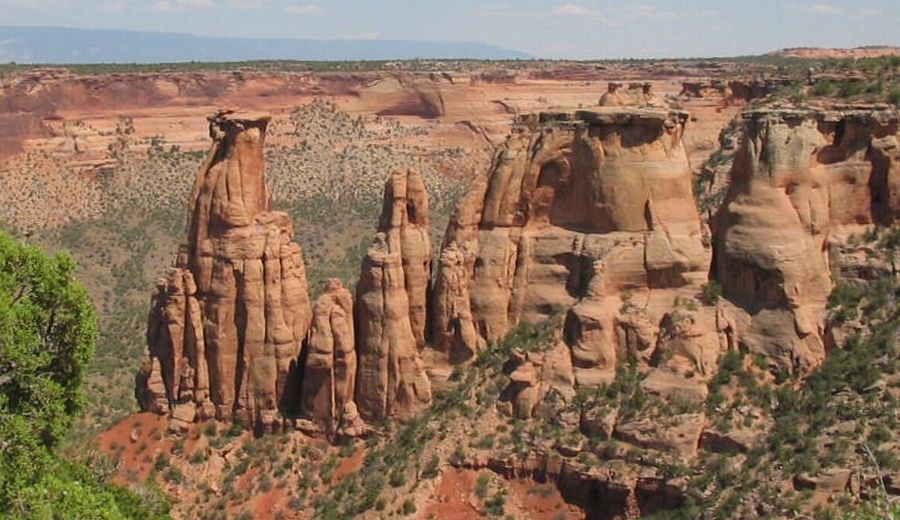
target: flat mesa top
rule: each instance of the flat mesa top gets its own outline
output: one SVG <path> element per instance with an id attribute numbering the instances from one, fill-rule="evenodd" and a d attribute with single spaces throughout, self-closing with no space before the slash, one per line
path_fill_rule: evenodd
<path id="1" fill-rule="evenodd" d="M 685 122 L 689 116 L 688 112 L 664 107 L 646 107 L 626 106 L 604 107 L 599 106 L 571 111 L 547 111 L 520 115 L 517 122 L 524 125 L 541 124 L 563 125 L 592 124 L 606 125 L 611 124 L 626 124 L 633 121 L 672 121 Z"/>
<path id="2" fill-rule="evenodd" d="M 271 119 L 271 115 L 265 112 L 244 111 L 226 110 L 221 110 L 207 118 L 211 123 L 226 124 L 230 123 L 251 124 L 263 124 L 268 123 Z"/>

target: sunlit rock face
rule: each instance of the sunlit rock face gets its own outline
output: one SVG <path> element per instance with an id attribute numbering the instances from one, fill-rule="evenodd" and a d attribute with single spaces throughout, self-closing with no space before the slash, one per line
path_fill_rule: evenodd
<path id="1" fill-rule="evenodd" d="M 162 412 L 166 407 L 178 411 L 177 418 L 186 421 L 211 418 L 236 419 L 263 430 L 281 426 L 278 410 L 310 323 L 311 314 L 303 256 L 300 246 L 293 240 L 293 225 L 287 214 L 271 210 L 266 186 L 263 150 L 269 117 L 264 115 L 221 112 L 210 118 L 211 150 L 196 177 L 190 201 L 188 237 L 167 277 L 160 281 L 152 305 L 148 329 L 148 357 L 138 377 L 137 394 L 142 408 Z"/>
<path id="2" fill-rule="evenodd" d="M 802 373 L 818 365 L 825 358 L 825 303 L 837 279 L 866 276 L 854 269 L 862 264 L 847 239 L 875 224 L 891 224 L 898 215 L 900 186 L 898 178 L 898 123 L 896 111 L 862 110 L 836 111 L 760 110 L 743 114 L 744 135 L 731 172 L 729 190 L 714 223 L 714 277 L 722 284 L 728 305 L 725 310 L 730 334 L 744 350 L 765 355 L 777 368 Z"/>
<path id="3" fill-rule="evenodd" d="M 496 156 L 487 175 L 476 180 L 451 220 L 439 259 L 431 301 L 431 340 L 453 362 L 465 362 L 520 322 L 537 322 L 556 313 L 565 313 L 565 328 L 560 340 L 570 349 L 569 366 L 538 370 L 557 380 L 566 380 L 571 370 L 578 385 L 594 386 L 614 379 L 616 362 L 632 354 L 649 362 L 655 349 L 661 321 L 672 303 L 672 292 L 705 278 L 709 256 L 702 246 L 700 221 L 692 197 L 691 172 L 681 139 L 688 114 L 664 109 L 601 108 L 573 113 L 548 113 L 522 119 Z M 623 299 L 635 290 L 643 293 L 644 303 L 626 314 Z M 527 387 L 542 388 L 537 381 Z"/>

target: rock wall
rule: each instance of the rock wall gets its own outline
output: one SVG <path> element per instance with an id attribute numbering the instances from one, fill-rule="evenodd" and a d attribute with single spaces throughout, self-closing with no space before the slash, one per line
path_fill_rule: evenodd
<path id="1" fill-rule="evenodd" d="M 743 113 L 743 139 L 734 160 L 729 189 L 713 225 L 715 260 L 711 270 L 724 289 L 728 327 L 741 349 L 765 355 L 775 367 L 792 372 L 806 372 L 825 359 L 825 303 L 836 280 L 846 276 L 853 255 L 843 255 L 851 235 L 862 234 L 869 225 L 892 223 L 897 213 L 898 120 L 896 111 L 841 111 L 758 110 Z"/>
<path id="2" fill-rule="evenodd" d="M 633 352 L 649 361 L 658 341 L 660 321 L 671 308 L 675 291 L 703 283 L 709 258 L 701 243 L 700 221 L 691 195 L 691 172 L 681 140 L 687 113 L 656 109 L 602 108 L 570 114 L 553 113 L 522 120 L 495 158 L 489 173 L 475 182 L 451 220 L 440 257 L 432 299 L 432 344 L 453 362 L 464 362 L 522 321 L 535 322 L 561 312 L 566 314 L 564 340 L 569 348 L 577 384 L 595 386 L 614 379 L 616 361 Z M 644 304 L 631 309 L 623 300 L 631 292 L 640 292 Z M 529 364 L 517 374 L 525 378 Z M 541 388 L 536 382 L 525 387 Z"/>
<path id="3" fill-rule="evenodd" d="M 188 422 L 197 418 L 236 419 L 262 429 L 279 426 L 278 408 L 285 395 L 286 384 L 307 332 L 311 316 L 303 256 L 300 246 L 293 241 L 293 226 L 286 213 L 271 211 L 266 187 L 263 151 L 268 115 L 221 112 L 210 118 L 211 150 L 198 173 L 192 190 L 187 240 L 167 278 L 161 281 L 154 297 L 148 327 L 148 356 L 139 375 L 137 392 L 142 408 L 161 412 L 166 407 L 178 410 L 178 417 Z"/>

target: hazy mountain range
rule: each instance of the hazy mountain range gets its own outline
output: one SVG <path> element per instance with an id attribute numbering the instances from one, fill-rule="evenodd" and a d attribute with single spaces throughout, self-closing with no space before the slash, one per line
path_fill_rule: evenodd
<path id="1" fill-rule="evenodd" d="M 179 33 L 174 33 L 79 29 L 52 27 L 0 27 L 0 62 L 63 64 L 82 63 L 142 63 L 204 61 L 231 61 L 288 59 L 299 60 L 380 60 L 426 58 L 526 59 L 531 57 L 524 53 L 477 42 L 394 40 L 332 40 L 208 37 Z"/>

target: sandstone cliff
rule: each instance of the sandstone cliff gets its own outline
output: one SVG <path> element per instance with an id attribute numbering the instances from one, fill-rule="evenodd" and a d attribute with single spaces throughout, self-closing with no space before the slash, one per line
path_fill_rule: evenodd
<path id="1" fill-rule="evenodd" d="M 394 172 L 385 187 L 384 205 L 377 234 L 365 257 L 357 290 L 356 322 L 359 369 L 357 376 L 357 402 L 361 415 L 369 421 L 396 415 L 409 415 L 431 401 L 430 385 L 419 352 L 419 347 L 424 344 L 426 300 L 426 294 L 430 279 L 430 261 L 431 249 L 428 228 L 427 193 L 418 171 Z"/>
<path id="2" fill-rule="evenodd" d="M 848 239 L 873 224 L 892 224 L 898 212 L 898 117 L 895 111 L 842 111 L 760 110 L 743 114 L 744 135 L 732 168 L 728 192 L 713 224 L 715 260 L 711 270 L 723 288 L 729 333 L 743 350 L 764 355 L 774 367 L 792 372 L 805 372 L 822 362 L 826 353 L 824 324 L 826 300 L 836 280 L 852 275 L 854 259 Z"/>
<path id="3" fill-rule="evenodd" d="M 221 112 L 210 118 L 211 149 L 196 178 L 191 197 L 188 238 L 167 278 L 161 281 L 153 300 L 148 329 L 148 358 L 139 375 L 137 392 L 143 409 L 161 412 L 167 407 L 175 410 L 177 418 L 189 422 L 197 418 L 237 419 L 263 429 L 278 426 L 278 409 L 290 373 L 308 329 L 311 316 L 302 250 L 293 240 L 293 226 L 287 214 L 269 210 L 263 154 L 268 116 Z"/>
<path id="4" fill-rule="evenodd" d="M 701 243 L 700 222 L 691 193 L 691 172 L 681 140 L 687 114 L 678 111 L 605 108 L 571 114 L 546 114 L 522 120 L 495 158 L 488 175 L 476 181 L 451 220 L 440 257 L 432 299 L 432 343 L 453 362 L 464 362 L 522 321 L 535 322 L 561 312 L 565 314 L 564 345 L 570 355 L 552 357 L 568 361 L 568 369 L 554 361 L 549 379 L 565 381 L 574 369 L 574 383 L 590 388 L 613 380 L 617 361 L 633 355 L 649 364 L 660 337 L 660 325 L 681 289 L 690 297 L 705 277 L 708 256 Z M 543 360 L 523 359 L 513 378 L 524 388 L 542 388 L 537 374 L 548 372 Z"/>

